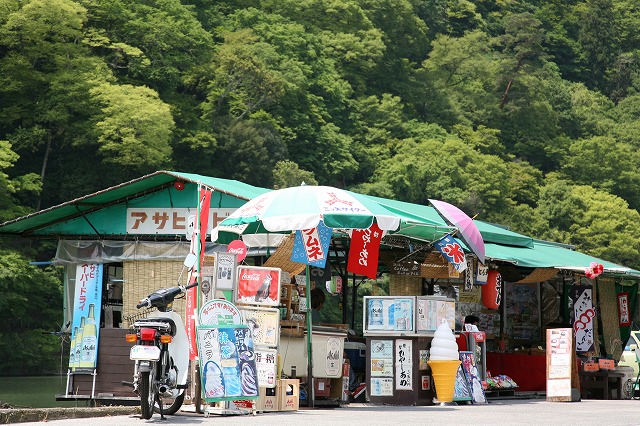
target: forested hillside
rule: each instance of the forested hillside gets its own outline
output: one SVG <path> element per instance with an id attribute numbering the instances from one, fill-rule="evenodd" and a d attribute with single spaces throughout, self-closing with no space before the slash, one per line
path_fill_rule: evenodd
<path id="1" fill-rule="evenodd" d="M 312 181 L 425 205 L 429 197 L 445 200 L 486 221 L 496 222 L 537 238 L 573 244 L 581 251 L 640 269 L 640 190 L 640 6 L 632 0 L 509 0 L 489 1 L 447 0 L 0 0 L 0 221 L 11 219 L 163 168 L 239 180 L 259 186 L 283 186 Z M 3 269 L 0 282 L 2 292 L 12 286 Z M 22 255 L 31 260 L 38 253 L 36 248 Z M 7 245 L 0 258 L 15 255 Z"/>

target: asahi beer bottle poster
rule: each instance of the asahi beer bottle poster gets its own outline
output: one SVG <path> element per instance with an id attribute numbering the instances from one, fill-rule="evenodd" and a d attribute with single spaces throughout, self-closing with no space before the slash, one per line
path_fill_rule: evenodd
<path id="1" fill-rule="evenodd" d="M 96 366 L 97 358 L 102 291 L 103 264 L 81 264 L 76 267 L 75 290 L 73 304 L 73 318 L 69 369 L 75 373 L 92 373 Z"/>

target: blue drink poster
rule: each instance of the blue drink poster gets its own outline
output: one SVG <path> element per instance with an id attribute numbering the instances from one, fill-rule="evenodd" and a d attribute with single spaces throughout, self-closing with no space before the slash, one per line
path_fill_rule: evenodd
<path id="1" fill-rule="evenodd" d="M 379 331 L 394 332 L 414 331 L 414 312 L 415 298 L 411 297 L 398 297 L 384 296 L 382 297 L 365 297 L 366 313 L 365 330 L 375 332 Z"/>
<path id="2" fill-rule="evenodd" d="M 197 326 L 197 337 L 202 385 L 203 399 L 208 402 L 254 399 L 258 399 L 258 382 L 255 351 L 250 331 L 246 325 L 237 325 L 233 326 Z"/>
<path id="3" fill-rule="evenodd" d="M 69 363 L 69 369 L 74 373 L 92 373 L 96 367 L 97 362 L 98 344 L 100 324 L 102 292 L 103 264 L 81 264 L 76 267 L 75 288 L 73 303 L 73 316 Z"/>

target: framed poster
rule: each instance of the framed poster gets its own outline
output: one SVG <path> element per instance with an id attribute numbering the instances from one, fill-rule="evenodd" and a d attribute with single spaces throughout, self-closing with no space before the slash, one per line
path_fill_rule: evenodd
<path id="1" fill-rule="evenodd" d="M 249 327 L 252 332 L 253 341 L 256 346 L 277 347 L 279 338 L 279 322 L 280 310 L 273 308 L 249 307 L 241 307 L 240 311 L 245 324 Z"/>
<path id="2" fill-rule="evenodd" d="M 197 326 L 197 339 L 202 385 L 204 400 L 208 402 L 225 401 L 241 399 L 258 399 L 258 382 L 256 360 L 253 342 L 248 327 L 244 325 L 218 327 L 214 326 Z"/>
<path id="3" fill-rule="evenodd" d="M 464 369 L 464 374 L 467 380 L 468 386 L 471 392 L 471 398 L 474 403 L 487 403 L 486 398 L 477 367 L 474 354 L 473 352 L 465 351 L 460 351 L 459 354 L 462 368 Z"/>
<path id="4" fill-rule="evenodd" d="M 435 332 L 443 319 L 446 319 L 451 329 L 454 330 L 455 324 L 455 307 L 456 309 L 455 299 L 447 298 L 440 296 L 419 296 L 416 301 L 417 305 L 417 313 L 416 330 L 419 332 Z"/>
<path id="5" fill-rule="evenodd" d="M 237 266 L 237 278 L 236 301 L 237 303 L 253 305 L 261 305 L 273 307 L 277 307 L 280 302 L 280 282 L 281 268 L 276 268 L 245 266 Z"/>
<path id="6" fill-rule="evenodd" d="M 363 317 L 363 328 L 366 332 L 414 332 L 414 313 L 415 297 L 402 297 L 384 296 L 380 297 L 364 296 L 365 315 Z"/>

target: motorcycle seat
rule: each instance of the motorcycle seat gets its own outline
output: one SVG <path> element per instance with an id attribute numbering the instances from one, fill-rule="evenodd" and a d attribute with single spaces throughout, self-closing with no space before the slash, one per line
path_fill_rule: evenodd
<path id="1" fill-rule="evenodd" d="M 171 336 L 175 336 L 176 335 L 177 327 L 173 319 L 166 317 L 154 317 L 152 318 L 143 318 L 136 320 L 136 323 L 157 323 L 159 322 L 168 324 L 170 327 L 170 332 Z"/>

